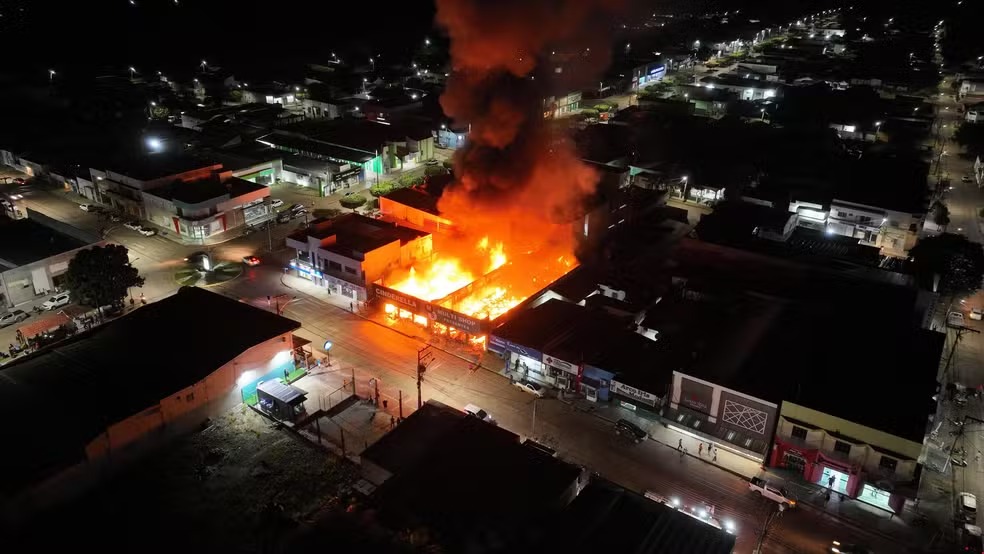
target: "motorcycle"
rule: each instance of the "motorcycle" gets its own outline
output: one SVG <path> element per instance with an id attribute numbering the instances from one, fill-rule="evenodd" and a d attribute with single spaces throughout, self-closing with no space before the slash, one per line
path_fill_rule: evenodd
<path id="1" fill-rule="evenodd" d="M 951 457 L 950 460 L 951 464 L 958 467 L 967 467 L 968 464 L 965 458 L 963 458 Z"/>
<path id="2" fill-rule="evenodd" d="M 948 421 L 952 424 L 957 427 L 961 427 L 964 425 L 964 421 L 960 420 L 956 420 L 948 417 Z"/>
<path id="3" fill-rule="evenodd" d="M 966 451 L 964 447 L 959 447 L 961 448 L 955 448 L 950 451 L 953 456 L 959 456 L 963 457 L 966 455 Z"/>

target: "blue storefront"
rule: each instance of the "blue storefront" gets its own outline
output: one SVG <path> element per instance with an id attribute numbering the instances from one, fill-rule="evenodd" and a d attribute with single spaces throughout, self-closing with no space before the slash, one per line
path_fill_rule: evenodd
<path id="1" fill-rule="evenodd" d="M 490 335 L 488 349 L 504 358 L 507 370 L 522 379 L 529 379 L 543 384 L 554 385 L 554 381 L 545 370 L 543 362 L 543 354 L 538 350 L 524 346 L 495 335 Z"/>
<path id="2" fill-rule="evenodd" d="M 610 398 L 610 382 L 616 375 L 611 372 L 586 363 L 584 363 L 581 381 L 581 390 L 585 395 L 586 399 L 594 401 L 607 402 Z"/>

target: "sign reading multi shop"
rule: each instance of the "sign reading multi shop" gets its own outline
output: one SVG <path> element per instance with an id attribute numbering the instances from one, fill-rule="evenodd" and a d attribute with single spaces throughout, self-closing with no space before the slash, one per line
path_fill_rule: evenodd
<path id="1" fill-rule="evenodd" d="M 486 322 L 454 311 L 439 305 L 424 301 L 381 285 L 373 285 L 377 296 L 393 301 L 418 315 L 424 316 L 431 320 L 454 328 L 469 334 L 478 335 L 485 332 Z"/>

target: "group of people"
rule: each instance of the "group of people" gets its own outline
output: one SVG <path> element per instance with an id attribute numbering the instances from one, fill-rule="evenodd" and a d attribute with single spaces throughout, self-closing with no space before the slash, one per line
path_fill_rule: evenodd
<path id="1" fill-rule="evenodd" d="M 707 442 L 706 447 L 707 455 L 712 458 L 711 462 L 717 462 L 717 453 L 718 449 L 711 442 Z M 687 453 L 687 449 L 684 447 L 682 438 L 679 439 L 677 448 L 680 453 L 681 457 Z M 698 451 L 698 456 L 703 457 L 705 449 L 705 442 L 699 442 Z"/>

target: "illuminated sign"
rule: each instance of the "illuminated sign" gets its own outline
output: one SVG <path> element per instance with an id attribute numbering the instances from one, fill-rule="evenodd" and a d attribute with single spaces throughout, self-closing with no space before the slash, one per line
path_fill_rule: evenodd
<path id="1" fill-rule="evenodd" d="M 543 362 L 547 365 L 575 375 L 579 375 L 579 366 L 566 361 L 561 360 L 552 356 L 544 355 Z"/>
<path id="2" fill-rule="evenodd" d="M 652 406 L 656 406 L 657 396 L 633 387 L 612 380 L 610 383 L 610 390 L 614 392 Z"/>
<path id="3" fill-rule="evenodd" d="M 485 333 L 485 320 L 476 319 L 439 305 L 424 301 L 381 285 L 374 285 L 375 294 L 379 296 L 393 301 L 431 320 L 473 335 Z"/>

